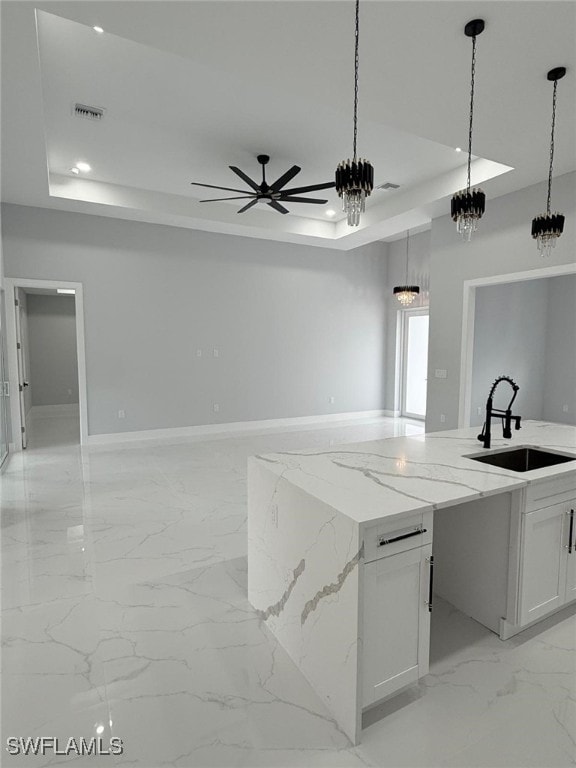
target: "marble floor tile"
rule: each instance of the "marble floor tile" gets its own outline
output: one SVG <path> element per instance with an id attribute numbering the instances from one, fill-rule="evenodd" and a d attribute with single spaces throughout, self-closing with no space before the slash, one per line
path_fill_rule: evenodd
<path id="1" fill-rule="evenodd" d="M 1 478 L 2 672 L 2 745 L 4 766 L 93 765 L 272 768 L 386 766 L 568 766 L 576 763 L 576 618 L 570 609 L 505 642 L 440 600 L 433 616 L 430 676 L 366 717 L 362 745 L 353 748 L 311 688 L 252 609 L 246 598 L 246 460 L 248 455 L 306 448 L 320 450 L 335 444 L 422 432 L 421 424 L 397 419 L 381 419 L 324 428 L 158 443 L 136 443 L 80 450 L 73 418 L 51 418 L 32 423 L 30 449 L 13 457 Z M 9 756 L 4 753 L 5 737 L 36 736 L 122 738 L 124 755 L 99 757 Z"/>

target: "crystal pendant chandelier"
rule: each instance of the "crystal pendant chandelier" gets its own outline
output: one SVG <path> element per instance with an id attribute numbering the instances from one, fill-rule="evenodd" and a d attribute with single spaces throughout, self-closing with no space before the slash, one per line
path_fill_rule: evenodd
<path id="1" fill-rule="evenodd" d="M 551 214 L 551 194 L 553 167 L 556 110 L 557 88 L 558 80 L 564 77 L 566 73 L 566 67 L 557 67 L 548 72 L 547 79 L 554 82 L 553 91 L 551 134 L 549 162 L 548 188 L 546 213 L 536 216 L 532 221 L 532 237 L 536 239 L 539 252 L 544 257 L 550 257 L 552 249 L 555 245 L 556 241 L 563 232 L 565 217 L 557 212 Z"/>
<path id="2" fill-rule="evenodd" d="M 359 43 L 359 0 L 356 0 L 355 35 L 354 91 L 353 152 L 353 160 L 348 159 L 339 163 L 335 173 L 335 184 L 338 194 L 342 200 L 343 210 L 347 215 L 347 222 L 349 226 L 358 226 L 360 222 L 360 214 L 364 212 L 366 199 L 372 192 L 374 184 L 374 168 L 368 160 L 357 157 L 357 131 L 358 97 Z"/>
<path id="3" fill-rule="evenodd" d="M 412 304 L 420 292 L 420 287 L 417 285 L 408 285 L 409 243 L 409 230 L 407 230 L 406 237 L 406 267 L 405 282 L 403 285 L 395 286 L 393 292 L 396 297 L 402 306 L 406 307 Z"/>
<path id="4" fill-rule="evenodd" d="M 485 193 L 479 188 L 471 188 L 471 169 L 472 147 L 474 101 L 475 83 L 476 51 L 476 38 L 484 29 L 485 25 L 483 19 L 476 19 L 467 23 L 465 27 L 465 35 L 472 38 L 471 84 L 468 143 L 467 188 L 458 192 L 453 196 L 451 203 L 451 215 L 456 224 L 458 233 L 462 235 L 464 241 L 470 241 L 473 233 L 477 228 L 477 224 L 485 211 Z"/>

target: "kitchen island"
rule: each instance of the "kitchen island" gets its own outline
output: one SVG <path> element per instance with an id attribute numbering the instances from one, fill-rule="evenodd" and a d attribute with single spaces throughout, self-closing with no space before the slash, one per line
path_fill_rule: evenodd
<path id="1" fill-rule="evenodd" d="M 331 711 L 337 723 L 355 744 L 360 740 L 363 711 L 420 679 L 428 670 L 430 613 L 433 603 L 432 575 L 435 566 L 437 591 L 456 606 L 506 638 L 576 598 L 576 553 L 570 560 L 566 544 L 576 491 L 576 460 L 522 473 L 474 461 L 470 456 L 487 453 L 477 440 L 478 427 L 429 434 L 337 446 L 328 451 L 278 453 L 250 458 L 248 474 L 248 599 Z M 531 421 L 509 441 L 494 435 L 491 451 L 520 446 L 535 446 L 576 456 L 576 427 Z M 558 538 L 557 574 L 550 565 L 550 550 Z M 541 575 L 543 557 L 547 573 Z"/>

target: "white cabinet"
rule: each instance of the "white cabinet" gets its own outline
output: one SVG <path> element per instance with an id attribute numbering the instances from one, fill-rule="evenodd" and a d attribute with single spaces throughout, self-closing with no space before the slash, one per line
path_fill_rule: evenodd
<path id="1" fill-rule="evenodd" d="M 432 546 L 428 544 L 382 558 L 364 565 L 363 616 L 363 653 L 362 670 L 364 708 L 416 681 L 428 672 L 429 657 L 430 617 L 429 603 L 431 580 L 431 562 Z"/>
<path id="2" fill-rule="evenodd" d="M 524 626 L 540 618 L 576 598 L 576 555 L 575 546 L 576 524 L 574 520 L 576 500 L 565 502 L 528 512 L 523 515 L 522 528 L 520 574 L 520 625 Z"/>

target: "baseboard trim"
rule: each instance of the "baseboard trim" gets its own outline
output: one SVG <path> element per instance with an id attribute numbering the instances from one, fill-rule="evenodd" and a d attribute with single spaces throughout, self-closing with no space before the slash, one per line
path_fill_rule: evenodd
<path id="1" fill-rule="evenodd" d="M 64 415 L 79 414 L 79 403 L 71 403 L 67 404 L 45 405 L 32 405 L 28 415 L 34 416 L 42 418 L 47 417 Z"/>
<path id="2" fill-rule="evenodd" d="M 276 419 L 201 425 L 184 427 L 88 435 L 88 445 L 100 445 L 153 440 L 165 441 L 179 438 L 247 434 L 258 432 L 264 432 L 287 428 L 302 429 L 308 428 L 312 429 L 318 425 L 342 422 L 348 423 L 387 416 L 395 416 L 394 412 L 385 410 L 374 410 L 370 411 L 354 412 Z"/>

